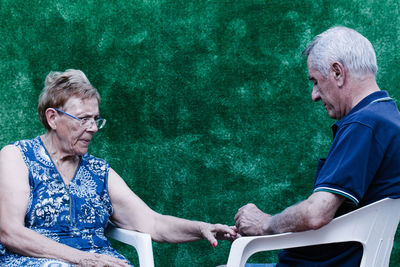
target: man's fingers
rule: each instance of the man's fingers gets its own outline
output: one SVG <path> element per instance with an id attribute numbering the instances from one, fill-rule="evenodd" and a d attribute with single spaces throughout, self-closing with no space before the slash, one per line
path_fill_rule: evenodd
<path id="1" fill-rule="evenodd" d="M 255 208 L 258 209 L 256 205 L 252 203 L 249 203 L 245 205 L 238 209 L 238 210 L 234 218 L 235 221 L 239 219 L 242 216 L 249 210 L 251 210 Z"/>
<path id="2" fill-rule="evenodd" d="M 235 216 L 234 219 L 236 222 L 240 216 L 239 211 L 238 211 Z"/>

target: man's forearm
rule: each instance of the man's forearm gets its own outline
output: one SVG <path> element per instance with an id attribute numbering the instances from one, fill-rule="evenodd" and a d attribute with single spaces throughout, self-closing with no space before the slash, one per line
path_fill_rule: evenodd
<path id="1" fill-rule="evenodd" d="M 342 196 L 326 192 L 316 192 L 307 199 L 287 208 L 280 213 L 269 218 L 264 225 L 266 234 L 274 234 L 288 232 L 297 232 L 320 228 L 332 220 L 337 210 L 344 200 Z"/>
<path id="2" fill-rule="evenodd" d="M 311 229 L 309 225 L 307 216 L 303 206 L 305 205 L 301 201 L 301 203 L 295 205 L 287 208 L 280 213 L 268 218 L 268 221 L 266 221 L 264 230 L 266 234 L 276 234 L 288 232 L 294 232 L 310 230 Z"/>

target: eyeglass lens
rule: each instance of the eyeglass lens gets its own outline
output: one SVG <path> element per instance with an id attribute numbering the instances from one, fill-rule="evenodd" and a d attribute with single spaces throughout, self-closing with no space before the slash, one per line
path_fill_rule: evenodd
<path id="1" fill-rule="evenodd" d="M 90 127 L 94 124 L 96 124 L 97 128 L 99 129 L 103 128 L 107 120 L 100 118 L 96 120 L 94 119 L 81 119 L 81 126 L 86 127 L 84 128 L 88 128 Z"/>

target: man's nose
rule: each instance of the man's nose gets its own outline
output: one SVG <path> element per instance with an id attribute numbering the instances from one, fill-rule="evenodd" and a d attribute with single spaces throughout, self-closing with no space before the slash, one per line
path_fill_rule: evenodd
<path id="1" fill-rule="evenodd" d="M 318 86 L 313 86 L 313 88 L 311 96 L 313 101 L 317 102 L 321 100 L 321 99 L 318 88 L 316 87 Z"/>

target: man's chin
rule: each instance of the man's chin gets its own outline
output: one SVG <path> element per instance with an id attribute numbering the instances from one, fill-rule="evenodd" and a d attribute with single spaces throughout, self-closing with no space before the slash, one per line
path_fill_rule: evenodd
<path id="1" fill-rule="evenodd" d="M 326 109 L 327 112 L 330 118 L 334 119 L 338 119 L 338 117 L 336 113 L 334 111 Z"/>

